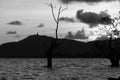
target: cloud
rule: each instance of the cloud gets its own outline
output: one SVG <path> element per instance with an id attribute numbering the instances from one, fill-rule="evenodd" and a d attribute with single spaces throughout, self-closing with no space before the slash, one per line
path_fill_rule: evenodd
<path id="1" fill-rule="evenodd" d="M 21 36 L 17 34 L 16 36 L 15 34 L 15 38 L 21 38 Z"/>
<path id="2" fill-rule="evenodd" d="M 103 35 L 101 36 L 96 38 L 96 40 L 104 40 L 109 39 L 107 35 Z"/>
<path id="3" fill-rule="evenodd" d="M 44 24 L 42 23 L 40 24 L 36 27 L 40 28 L 44 27 Z"/>
<path id="4" fill-rule="evenodd" d="M 23 24 L 19 21 L 13 21 L 8 23 L 10 25 L 21 25 Z"/>
<path id="5" fill-rule="evenodd" d="M 110 19 L 111 16 L 107 13 L 107 9 L 106 11 L 101 11 L 100 13 L 88 12 L 83 12 L 83 8 L 82 10 L 78 10 L 76 14 L 76 18 L 81 22 L 88 24 L 91 28 L 99 25 L 100 24 L 106 25 L 111 23 L 111 17 Z M 107 22 L 101 20 L 104 16 L 108 16 L 106 17 L 110 20 L 105 21 Z"/>
<path id="6" fill-rule="evenodd" d="M 82 3 L 82 2 L 86 3 L 90 3 L 88 4 L 93 3 L 105 2 L 118 1 L 120 0 L 61 0 L 59 1 L 65 4 L 68 4 L 74 2 L 78 2 Z"/>
<path id="7" fill-rule="evenodd" d="M 61 21 L 70 22 L 74 23 L 75 22 L 74 18 L 65 17 L 61 17 L 60 20 Z"/>
<path id="8" fill-rule="evenodd" d="M 8 31 L 7 34 L 17 34 L 17 32 L 15 31 Z"/>
<path id="9" fill-rule="evenodd" d="M 85 32 L 83 28 L 81 31 L 77 31 L 75 35 L 74 36 L 70 30 L 66 36 L 66 38 L 71 39 L 88 39 L 89 37 L 85 35 Z"/>

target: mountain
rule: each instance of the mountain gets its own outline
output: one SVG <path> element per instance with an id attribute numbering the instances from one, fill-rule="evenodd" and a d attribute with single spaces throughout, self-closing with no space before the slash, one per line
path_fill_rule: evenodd
<path id="1" fill-rule="evenodd" d="M 11 42 L 3 44 L 0 46 L 0 50 L 1 56 L 0 57 L 44 57 L 47 50 L 50 46 L 52 41 L 53 40 L 55 40 L 53 38 L 45 36 L 34 35 L 30 35 L 32 36 L 29 36 L 26 38 L 20 41 L 16 42 Z"/>
<path id="2" fill-rule="evenodd" d="M 29 57 L 27 58 L 32 57 L 42 58 L 46 57 L 46 54 L 47 52 L 50 48 L 52 44 L 55 40 L 56 39 L 51 37 L 45 36 L 35 35 L 31 35 L 26 38 L 20 41 L 16 42 L 11 42 L 0 45 L 0 53 L 1 53 L 0 57 L 26 57 L 24 58 Z M 108 56 L 107 54 L 108 50 L 107 48 L 108 40 L 104 40 L 98 41 L 100 40 L 88 42 L 86 43 L 72 40 L 66 39 L 58 39 L 56 47 L 54 48 L 52 52 L 53 52 L 52 56 L 54 57 L 69 58 L 79 58 L 77 57 L 86 58 L 104 58 Z M 118 43 L 117 44 L 118 48 L 116 48 L 116 42 L 114 39 L 112 42 L 112 46 L 114 50 L 114 53 L 118 52 L 119 54 L 120 50 L 119 52 L 120 44 L 119 46 L 120 42 L 120 39 L 117 39 Z"/>

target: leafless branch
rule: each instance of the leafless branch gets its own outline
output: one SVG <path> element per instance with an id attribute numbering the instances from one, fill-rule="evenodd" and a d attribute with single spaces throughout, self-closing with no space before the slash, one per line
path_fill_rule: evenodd
<path id="1" fill-rule="evenodd" d="M 62 12 L 68 9 L 68 5 L 67 7 L 62 9 L 60 12 Z"/>
<path id="2" fill-rule="evenodd" d="M 56 31 L 55 29 L 56 35 L 56 41 L 58 38 L 58 32 L 57 34 L 59 25 L 60 17 L 61 12 L 65 11 L 68 7 L 68 6 L 65 8 L 63 10 L 61 5 L 58 10 L 57 17 L 55 17 L 54 8 L 57 7 L 52 5 L 54 4 L 51 3 L 47 5 L 50 6 L 52 10 L 52 14 L 54 19 L 56 23 Z"/>
<path id="3" fill-rule="evenodd" d="M 52 3 L 47 3 L 49 7 L 50 5 L 51 8 L 55 8 L 57 6 L 55 5 L 54 7 Z"/>
<path id="4" fill-rule="evenodd" d="M 55 21 L 57 24 L 57 20 L 54 13 L 54 8 L 57 7 L 52 5 L 54 4 L 51 3 L 47 5 L 50 6 L 52 10 L 52 14 Z"/>

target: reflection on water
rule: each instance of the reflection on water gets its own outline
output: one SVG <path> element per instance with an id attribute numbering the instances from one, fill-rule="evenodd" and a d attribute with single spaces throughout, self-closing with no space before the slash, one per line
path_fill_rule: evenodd
<path id="1" fill-rule="evenodd" d="M 50 70 L 45 67 L 47 62 L 46 59 L 32 58 L 28 59 L 24 58 L 10 58 L 12 59 L 1 58 L 0 61 L 0 78 L 7 78 L 9 80 L 16 80 L 14 79 L 20 80 L 24 79 L 25 80 L 29 79 L 40 80 L 107 80 L 108 77 L 114 77 L 116 78 L 120 76 L 120 68 L 111 68 L 109 67 L 110 63 L 109 60 L 105 59 L 90 59 L 86 58 L 82 59 L 76 58 L 78 59 L 67 58 L 53 59 L 53 68 Z"/>

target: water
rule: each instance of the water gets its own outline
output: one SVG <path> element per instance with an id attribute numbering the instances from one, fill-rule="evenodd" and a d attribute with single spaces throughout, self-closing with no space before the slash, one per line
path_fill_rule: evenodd
<path id="1" fill-rule="evenodd" d="M 87 59 L 89 58 L 81 59 L 77 58 L 77 59 L 66 58 L 60 59 L 53 59 L 53 67 L 52 69 L 48 69 L 45 67 L 47 62 L 46 59 L 32 58 L 28 59 L 24 58 L 11 58 L 13 59 L 7 58 L 1 58 L 0 61 L 0 78 L 6 78 L 8 80 L 108 80 L 106 79 L 110 77 L 114 77 L 116 78 L 120 76 L 120 68 L 110 68 L 110 63 L 108 59 Z"/>

